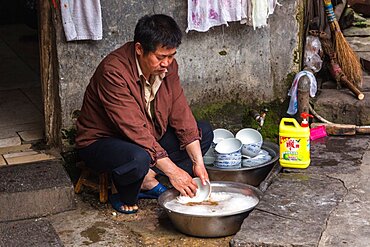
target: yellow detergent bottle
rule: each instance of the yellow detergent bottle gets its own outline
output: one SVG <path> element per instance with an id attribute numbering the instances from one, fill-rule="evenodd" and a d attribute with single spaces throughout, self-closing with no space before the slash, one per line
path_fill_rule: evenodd
<path id="1" fill-rule="evenodd" d="M 310 163 L 310 131 L 309 126 L 308 119 L 311 115 L 307 113 L 302 113 L 301 115 L 303 119 L 301 126 L 294 118 L 283 118 L 280 123 L 279 128 L 280 160 L 279 158 L 280 166 L 290 168 L 301 168 L 303 169 L 308 167 Z"/>

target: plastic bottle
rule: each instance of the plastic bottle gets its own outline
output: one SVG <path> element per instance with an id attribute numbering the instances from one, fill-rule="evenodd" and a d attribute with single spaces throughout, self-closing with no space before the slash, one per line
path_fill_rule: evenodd
<path id="1" fill-rule="evenodd" d="M 304 169 L 308 167 L 310 163 L 310 130 L 308 121 L 308 117 L 311 115 L 307 113 L 302 113 L 301 115 L 303 119 L 301 125 L 293 118 L 283 118 L 280 123 L 279 128 L 280 160 L 279 158 L 280 166 L 290 168 L 299 168 Z"/>

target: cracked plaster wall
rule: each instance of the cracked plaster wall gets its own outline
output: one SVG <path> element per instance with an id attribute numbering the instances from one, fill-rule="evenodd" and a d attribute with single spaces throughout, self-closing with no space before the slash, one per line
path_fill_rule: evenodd
<path id="1" fill-rule="evenodd" d="M 185 33 L 182 44 L 178 50 L 176 57 L 180 67 L 180 76 L 188 100 L 192 105 L 237 100 L 243 103 L 255 103 L 270 102 L 277 99 L 284 99 L 291 82 L 287 79 L 289 74 L 298 72 L 300 67 L 300 40 L 302 0 L 280 0 L 281 6 L 277 6 L 274 14 L 269 17 L 267 27 L 255 30 L 251 27 L 234 22 L 227 27 L 215 27 L 208 31 L 203 33 L 192 31 Z M 73 111 L 81 107 L 84 91 L 98 63 L 110 52 L 133 38 L 134 27 L 138 19 L 145 14 L 164 13 L 174 17 L 183 31 L 187 26 L 187 1 L 164 0 L 142 1 L 129 0 L 125 1 L 109 0 L 101 1 L 103 22 L 103 40 L 97 41 L 82 41 L 66 42 L 59 15 L 55 23 L 57 32 L 57 51 L 59 66 L 59 88 L 62 111 L 62 128 L 70 128 L 73 124 L 72 115 Z M 219 51 L 226 51 L 226 55 L 220 55 Z"/>

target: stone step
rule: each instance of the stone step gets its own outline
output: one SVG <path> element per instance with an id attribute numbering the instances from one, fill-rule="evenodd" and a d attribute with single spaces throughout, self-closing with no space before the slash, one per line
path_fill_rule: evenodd
<path id="1" fill-rule="evenodd" d="M 35 162 L 48 160 L 59 159 L 61 158 L 60 153 L 50 150 L 38 150 L 33 148 L 31 144 L 24 144 L 17 146 L 13 146 L 0 148 L 0 166 L 31 163 Z"/>
<path id="2" fill-rule="evenodd" d="M 338 90 L 336 89 L 321 89 L 319 94 L 316 99 L 314 103 L 314 110 L 322 117 L 331 122 L 341 124 L 366 125 L 370 125 L 370 92 L 364 92 L 365 97 L 363 100 L 359 100 L 347 89 Z"/>
<path id="3" fill-rule="evenodd" d="M 75 205 L 73 185 L 69 177 L 64 168 L 61 160 L 52 160 L 18 165 L 0 166 L 0 222 L 26 219 L 40 217 L 65 211 L 75 209 Z"/>
<path id="4" fill-rule="evenodd" d="M 27 220 L 8 222 L 4 223 L 0 223 L 0 246 L 20 246 L 24 247 L 47 246 L 60 247 L 64 246 L 58 235 L 50 222 L 46 219 L 37 219 L 33 220 Z"/>
<path id="5" fill-rule="evenodd" d="M 323 84 L 324 88 L 320 89 L 316 96 L 313 100 L 313 107 L 316 112 L 322 117 L 331 122 L 341 124 L 351 124 L 360 126 L 363 125 L 370 125 L 370 76 L 364 76 L 362 91 L 365 96 L 363 100 L 358 100 L 356 97 L 349 89 L 345 88 L 339 90 L 335 88 L 335 83 L 331 85 L 327 85 Z"/>

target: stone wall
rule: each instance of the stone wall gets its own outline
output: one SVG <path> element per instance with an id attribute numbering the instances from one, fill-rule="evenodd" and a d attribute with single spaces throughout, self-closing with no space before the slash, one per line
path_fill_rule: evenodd
<path id="1" fill-rule="evenodd" d="M 237 100 L 243 103 L 266 103 L 279 99 L 285 99 L 291 82 L 291 75 L 299 71 L 300 67 L 301 45 L 300 37 L 302 9 L 302 0 L 280 0 L 274 14 L 269 17 L 267 27 L 255 30 L 251 27 L 234 22 L 227 27 L 218 26 L 204 33 L 192 31 L 185 33 L 187 25 L 187 1 L 163 0 L 146 1 L 126 0 L 107 0 L 101 2 L 102 6 L 103 26 L 103 40 L 97 41 L 82 41 L 66 42 L 60 19 L 56 20 L 57 40 L 57 47 L 60 83 L 59 87 L 62 111 L 62 128 L 68 128 L 73 125 L 72 116 L 73 111 L 81 107 L 84 91 L 96 67 L 103 57 L 126 42 L 133 39 L 133 33 L 136 22 L 143 14 L 163 13 L 174 17 L 184 32 L 183 44 L 179 47 L 176 57 L 180 67 L 180 77 L 189 103 L 199 105 L 217 102 L 228 102 L 232 100 Z"/>

